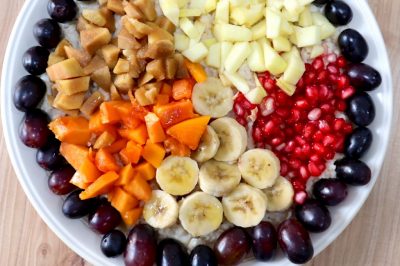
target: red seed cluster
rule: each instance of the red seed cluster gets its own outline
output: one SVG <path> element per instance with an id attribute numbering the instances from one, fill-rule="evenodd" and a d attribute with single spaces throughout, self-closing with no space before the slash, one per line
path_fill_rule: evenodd
<path id="1" fill-rule="evenodd" d="M 305 186 L 309 177 L 319 177 L 326 168 L 326 162 L 333 159 L 336 153 L 343 152 L 345 139 L 347 135 L 351 133 L 353 129 L 352 125 L 336 115 L 345 111 L 347 107 L 346 100 L 355 93 L 355 88 L 350 85 L 349 78 L 343 73 L 346 66 L 346 60 L 342 57 L 330 56 L 318 57 L 310 64 L 306 64 L 306 71 L 297 86 L 294 96 L 287 96 L 276 84 L 276 80 L 267 73 L 259 74 L 259 80 L 269 95 L 258 105 L 251 104 L 240 92 L 235 100 L 234 109 L 237 121 L 247 127 L 248 117 L 257 106 L 257 117 L 251 130 L 255 146 L 263 148 L 269 148 L 279 157 L 281 164 L 281 175 L 287 177 L 292 183 L 296 192 L 295 199 L 304 199 Z"/>

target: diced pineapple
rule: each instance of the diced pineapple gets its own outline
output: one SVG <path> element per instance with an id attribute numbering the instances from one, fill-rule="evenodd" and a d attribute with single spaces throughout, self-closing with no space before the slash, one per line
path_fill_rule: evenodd
<path id="1" fill-rule="evenodd" d="M 229 23 L 229 7 L 230 5 L 229 0 L 220 0 L 216 6 L 215 17 L 214 21 L 216 22 L 214 23 Z"/>
<path id="2" fill-rule="evenodd" d="M 285 52 L 290 51 L 292 46 L 290 42 L 287 38 L 280 36 L 278 37 L 273 39 L 272 41 L 274 49 L 279 52 Z"/>
<path id="3" fill-rule="evenodd" d="M 213 38 L 209 39 L 207 39 L 202 42 L 209 48 L 213 45 L 217 43 L 217 40 Z"/>
<path id="4" fill-rule="evenodd" d="M 277 11 L 281 10 L 284 4 L 284 0 L 267 0 L 267 7 Z"/>
<path id="5" fill-rule="evenodd" d="M 198 43 L 184 51 L 183 52 L 182 54 L 191 61 L 194 62 L 200 62 L 207 56 L 208 52 L 208 50 L 206 46 L 202 43 Z"/>
<path id="6" fill-rule="evenodd" d="M 285 0 L 284 3 L 284 8 L 291 14 L 295 14 L 299 15 L 303 12 L 305 8 L 304 5 L 300 4 L 298 0 Z"/>
<path id="7" fill-rule="evenodd" d="M 246 99 L 250 101 L 253 104 L 260 104 L 262 101 L 267 95 L 267 94 L 264 88 L 260 86 L 257 86 L 257 87 L 251 90 L 247 93 L 245 95 Z"/>
<path id="8" fill-rule="evenodd" d="M 305 71 L 305 65 L 301 58 L 294 52 L 291 52 L 288 60 L 288 64 L 286 69 L 282 77 L 283 80 L 288 83 L 294 85 L 296 85 L 304 73 Z"/>
<path id="9" fill-rule="evenodd" d="M 189 7 L 192 9 L 199 9 L 203 12 L 205 10 L 205 6 L 206 2 L 203 0 L 190 0 Z"/>
<path id="10" fill-rule="evenodd" d="M 230 20 L 233 24 L 240 25 L 240 26 L 245 24 L 248 18 L 247 14 L 248 10 L 246 7 L 242 6 L 240 6 L 232 8 L 232 10 L 230 14 Z"/>
<path id="11" fill-rule="evenodd" d="M 310 58 L 313 59 L 323 54 L 324 54 L 324 47 L 320 45 L 316 45 L 314 46 L 313 46 L 310 54 Z"/>
<path id="12" fill-rule="evenodd" d="M 164 15 L 175 25 L 178 26 L 179 24 L 179 18 L 180 12 L 177 0 L 159 0 L 159 3 Z"/>
<path id="13" fill-rule="evenodd" d="M 186 7 L 189 2 L 189 0 L 177 0 L 177 1 L 179 8 L 183 8 Z"/>
<path id="14" fill-rule="evenodd" d="M 122 2 L 121 0 L 108 0 L 107 3 L 107 9 L 108 9 L 119 15 L 124 15 L 125 13 Z"/>
<path id="15" fill-rule="evenodd" d="M 130 65 L 128 60 L 120 58 L 117 63 L 113 70 L 113 73 L 116 74 L 121 74 L 128 73 Z"/>
<path id="16" fill-rule="evenodd" d="M 336 28 L 326 19 L 326 17 L 319 13 L 312 13 L 312 19 L 314 24 L 320 26 L 320 36 L 322 40 L 323 40 L 330 37 L 331 36 L 336 32 Z"/>
<path id="17" fill-rule="evenodd" d="M 56 81 L 58 91 L 66 95 L 71 95 L 82 92 L 86 92 L 89 89 L 90 77 L 86 76 L 87 77 L 81 77 L 72 79 L 64 80 L 60 80 Z"/>
<path id="18" fill-rule="evenodd" d="M 220 68 L 221 64 L 221 43 L 216 43 L 210 46 L 208 55 L 206 61 L 207 65 L 208 65 L 215 68 Z"/>
<path id="19" fill-rule="evenodd" d="M 245 5 L 247 0 L 229 0 L 230 2 L 231 7 L 245 6 L 243 5 Z"/>
<path id="20" fill-rule="evenodd" d="M 225 41 L 236 42 L 248 42 L 252 40 L 253 35 L 251 30 L 246 27 L 233 25 L 229 24 L 218 24 L 214 26 L 214 30 L 213 31 L 216 38 L 221 42 Z"/>
<path id="21" fill-rule="evenodd" d="M 192 39 L 196 39 L 197 38 L 199 34 L 195 26 L 192 22 L 192 21 L 187 18 L 181 18 L 180 21 L 180 27 L 184 33 Z"/>
<path id="22" fill-rule="evenodd" d="M 265 67 L 270 73 L 274 75 L 278 75 L 284 72 L 287 66 L 287 64 L 283 58 L 269 45 L 266 43 L 264 43 L 263 48 L 264 53 Z"/>
<path id="23" fill-rule="evenodd" d="M 282 35 L 290 35 L 294 33 L 293 25 L 284 18 L 282 18 L 281 28 L 280 30 Z"/>
<path id="24" fill-rule="evenodd" d="M 303 27 L 307 27 L 313 25 L 313 18 L 311 12 L 309 8 L 306 8 L 300 15 L 298 23 L 299 26 Z"/>
<path id="25" fill-rule="evenodd" d="M 224 66 L 223 62 L 225 62 L 233 46 L 233 44 L 229 42 L 222 42 L 221 45 L 221 68 L 220 70 L 222 71 Z"/>
<path id="26" fill-rule="evenodd" d="M 176 50 L 180 51 L 181 52 L 189 48 L 189 44 L 190 40 L 187 36 L 183 34 L 175 33 L 174 37 L 175 41 L 175 46 Z"/>
<path id="27" fill-rule="evenodd" d="M 83 10 L 82 11 L 82 15 L 85 19 L 94 24 L 101 27 L 105 26 L 107 22 L 105 17 L 102 12 L 98 9 L 85 9 Z"/>
<path id="28" fill-rule="evenodd" d="M 247 11 L 248 18 L 245 24 L 245 26 L 250 27 L 252 26 L 261 20 L 264 16 L 265 12 L 264 13 L 265 6 L 264 2 L 263 4 L 254 4 L 250 5 L 248 10 Z"/>
<path id="29" fill-rule="evenodd" d="M 284 91 L 287 95 L 291 96 L 295 93 L 296 87 L 295 85 L 290 84 L 283 80 L 282 76 L 281 78 L 278 79 L 276 84 L 277 84 L 278 87 Z"/>
<path id="30" fill-rule="evenodd" d="M 275 38 L 279 36 L 280 35 L 280 31 L 282 20 L 281 14 L 276 11 L 269 8 L 267 8 L 266 11 L 266 36 L 269 38 Z"/>
<path id="31" fill-rule="evenodd" d="M 266 23 L 265 19 L 263 20 L 262 20 L 251 28 L 251 29 L 253 36 L 252 40 L 257 40 L 263 37 L 265 37 L 266 33 Z"/>
<path id="32" fill-rule="evenodd" d="M 235 43 L 224 63 L 225 69 L 227 72 L 231 73 L 235 73 L 242 65 L 250 54 L 251 52 L 251 48 L 248 42 Z"/>
<path id="33" fill-rule="evenodd" d="M 203 34 L 204 34 L 206 27 L 207 26 L 203 23 L 199 21 L 196 21 L 194 24 L 194 26 L 197 32 L 197 34 L 196 38 L 193 39 L 197 42 L 199 42 L 201 39 Z"/>
<path id="34" fill-rule="evenodd" d="M 255 72 L 262 72 L 266 71 L 264 57 L 263 49 L 261 44 L 258 42 L 254 41 L 250 43 L 251 49 L 252 51 L 247 60 L 250 70 L 254 71 Z"/>
<path id="35" fill-rule="evenodd" d="M 249 86 L 245 78 L 243 78 L 240 74 L 236 73 L 230 73 L 224 72 L 224 76 L 236 87 L 236 89 L 244 94 L 248 93 L 250 90 Z"/>
<path id="36" fill-rule="evenodd" d="M 310 4 L 316 0 L 298 0 L 301 5 L 305 6 L 309 4 Z"/>
<path id="37" fill-rule="evenodd" d="M 179 17 L 197 17 L 201 16 L 202 12 L 202 10 L 200 9 L 181 9 L 179 15 Z"/>
<path id="38" fill-rule="evenodd" d="M 297 27 L 295 28 L 297 44 L 295 44 L 299 47 L 305 47 L 319 44 L 321 42 L 321 38 L 320 27 L 318 26 L 311 26 L 307 27 L 303 27 L 305 28 Z"/>
<path id="39" fill-rule="evenodd" d="M 209 13 L 215 10 L 217 5 L 217 0 L 206 0 L 205 6 L 205 10 L 208 14 Z"/>
<path id="40" fill-rule="evenodd" d="M 79 63 L 76 59 L 72 58 L 60 62 L 53 65 L 47 68 L 46 71 L 51 81 L 61 80 L 79 77 L 83 76 L 84 74 L 83 70 Z"/>
<path id="41" fill-rule="evenodd" d="M 79 109 L 82 105 L 84 100 L 85 92 L 75 94 L 71 95 L 66 95 L 60 92 L 59 92 L 55 98 L 53 104 L 54 107 L 58 109 L 66 110 L 70 110 Z"/>
<path id="42" fill-rule="evenodd" d="M 300 13 L 294 12 L 292 12 L 288 10 L 285 8 L 283 8 L 281 14 L 282 12 L 282 16 L 288 20 L 290 22 L 296 22 L 300 19 L 299 18 Z"/>

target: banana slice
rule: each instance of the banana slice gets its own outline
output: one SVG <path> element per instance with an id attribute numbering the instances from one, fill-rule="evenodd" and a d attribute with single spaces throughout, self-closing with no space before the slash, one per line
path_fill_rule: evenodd
<path id="1" fill-rule="evenodd" d="M 223 216 L 223 208 L 221 202 L 216 198 L 206 193 L 202 192 L 196 192 L 183 199 L 181 206 L 179 210 L 179 219 L 184 229 L 188 232 L 194 237 L 203 236 L 208 234 L 218 229 L 222 222 Z"/>
<path id="2" fill-rule="evenodd" d="M 195 187 L 198 181 L 199 169 L 197 162 L 188 157 L 168 156 L 162 163 L 156 172 L 156 180 L 161 189 L 172 195 L 177 196 L 185 195 L 191 192 Z"/>
<path id="3" fill-rule="evenodd" d="M 205 192 L 214 196 L 219 197 L 226 195 L 232 191 L 240 183 L 241 179 L 241 175 L 237 166 L 237 164 L 229 164 L 225 162 L 219 162 L 214 160 L 210 160 L 205 163 L 200 167 L 199 178 L 199 183 L 201 190 Z"/>
<path id="4" fill-rule="evenodd" d="M 292 184 L 284 177 L 278 177 L 275 184 L 270 188 L 263 190 L 268 199 L 267 210 L 271 212 L 284 211 L 291 207 L 292 203 L 293 203 L 294 191 Z"/>
<path id="5" fill-rule="evenodd" d="M 246 182 L 252 186 L 260 189 L 264 189 L 273 186 L 280 174 L 280 162 L 276 155 L 272 151 L 264 149 L 253 149 L 245 152 L 239 159 L 238 166 L 243 178 Z"/>
<path id="6" fill-rule="evenodd" d="M 232 110 L 233 106 L 233 92 L 231 88 L 223 86 L 222 82 L 216 78 L 208 78 L 207 80 L 201 83 L 198 83 L 194 86 L 192 96 L 192 100 L 195 111 L 200 114 L 210 116 L 214 118 L 222 117 L 226 115 Z"/>
<path id="7" fill-rule="evenodd" d="M 169 194 L 163 191 L 159 190 L 153 190 L 151 199 L 145 203 L 143 210 L 143 217 L 147 223 L 151 226 L 155 228 L 165 228 L 175 224 L 178 218 L 179 207 L 177 202 L 175 198 Z"/>
<path id="8" fill-rule="evenodd" d="M 217 152 L 220 145 L 220 141 L 217 134 L 214 129 L 210 126 L 207 126 L 206 132 L 202 135 L 201 141 L 195 153 L 192 154 L 192 158 L 196 160 L 196 161 L 200 163 L 205 162 L 209 160 L 214 157 Z"/>
<path id="9" fill-rule="evenodd" d="M 247 146 L 247 136 L 246 129 L 235 120 L 235 119 L 227 117 L 223 117 L 225 118 L 220 118 L 212 122 L 210 125 L 215 131 L 219 137 L 220 143 L 219 149 L 214 157 L 215 160 L 220 161 L 229 162 L 236 161 L 245 150 Z"/>
<path id="10" fill-rule="evenodd" d="M 264 217 L 267 207 L 267 199 L 265 195 L 262 191 L 258 189 L 242 183 L 237 186 L 233 191 L 222 199 L 222 203 L 225 217 L 230 222 L 237 226 L 243 227 L 245 228 L 254 226 L 260 223 Z"/>

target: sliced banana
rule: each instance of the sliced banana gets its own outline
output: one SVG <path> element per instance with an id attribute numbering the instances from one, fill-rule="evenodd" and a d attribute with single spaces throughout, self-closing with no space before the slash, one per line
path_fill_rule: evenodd
<path id="1" fill-rule="evenodd" d="M 225 162 L 219 162 L 214 160 L 210 160 L 205 163 L 200 167 L 199 178 L 199 185 L 202 191 L 203 191 L 214 196 L 219 197 L 229 194 L 240 183 L 241 179 L 241 175 L 237 166 L 237 164 L 229 164 Z"/>
<path id="2" fill-rule="evenodd" d="M 227 117 L 223 117 L 225 118 L 220 118 L 212 122 L 210 125 L 215 131 L 219 137 L 220 143 L 219 149 L 214 157 L 214 159 L 218 161 L 231 162 L 236 161 L 245 150 L 247 146 L 247 136 L 246 129 L 235 120 L 235 119 Z"/>
<path id="3" fill-rule="evenodd" d="M 188 157 L 168 156 L 162 163 L 156 172 L 156 180 L 161 189 L 172 195 L 177 196 L 185 195 L 191 192 L 195 187 L 198 181 L 199 169 L 197 162 L 192 159 Z"/>
<path id="4" fill-rule="evenodd" d="M 276 155 L 272 151 L 264 149 L 253 149 L 247 151 L 239 157 L 238 166 L 240 171 L 243 178 L 246 182 L 252 186 L 260 189 L 264 189 L 273 186 L 280 174 L 280 162 Z"/>
<path id="5" fill-rule="evenodd" d="M 192 100 L 195 111 L 200 114 L 210 116 L 214 118 L 222 117 L 228 114 L 232 110 L 233 106 L 233 90 L 229 87 L 225 87 L 219 79 L 215 78 L 208 78 L 207 80 L 201 83 L 198 83 L 194 86 L 192 96 Z"/>
<path id="6" fill-rule="evenodd" d="M 221 202 L 216 198 L 204 192 L 195 192 L 183 200 L 179 210 L 179 218 L 180 222 L 185 230 L 195 237 L 202 236 L 206 235 L 218 229 L 222 222 L 223 218 L 223 208 Z"/>
<path id="7" fill-rule="evenodd" d="M 228 221 L 237 226 L 246 227 L 244 228 L 255 226 L 261 222 L 265 214 L 267 207 L 267 199 L 263 192 L 260 190 L 251 186 L 242 183 L 237 186 L 233 191 L 222 199 L 222 203 L 225 217 Z"/>
<path id="8" fill-rule="evenodd" d="M 217 134 L 214 129 L 210 126 L 207 126 L 207 128 L 201 139 L 200 143 L 196 151 L 192 154 L 192 158 L 196 160 L 197 162 L 202 163 L 207 161 L 214 157 L 217 152 L 220 145 L 220 141 Z"/>
<path id="9" fill-rule="evenodd" d="M 177 202 L 175 198 L 169 194 L 163 191 L 159 190 L 153 190 L 151 199 L 147 202 L 145 204 L 143 208 L 143 217 L 148 224 L 153 227 L 162 229 L 171 226 L 175 224 L 178 218 L 179 207 Z"/>
<path id="10" fill-rule="evenodd" d="M 263 190 L 268 200 L 267 210 L 271 212 L 284 211 L 291 207 L 292 203 L 293 203 L 294 191 L 292 184 L 284 177 L 278 177 L 275 184 L 270 188 Z"/>

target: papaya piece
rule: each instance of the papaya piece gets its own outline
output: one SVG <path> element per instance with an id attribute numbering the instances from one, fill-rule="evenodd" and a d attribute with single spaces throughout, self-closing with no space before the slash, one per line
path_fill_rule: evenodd
<path id="1" fill-rule="evenodd" d="M 103 102 L 100 106 L 100 112 L 101 120 L 102 124 L 110 124 L 119 122 L 121 119 L 118 111 L 114 104 L 111 103 L 113 102 Z"/>
<path id="2" fill-rule="evenodd" d="M 129 128 L 123 129 L 118 130 L 118 133 L 123 137 L 129 140 L 135 141 L 137 143 L 141 145 L 145 144 L 148 138 L 148 136 L 147 129 L 145 124 L 142 124 L 137 127 L 132 129 Z"/>
<path id="3" fill-rule="evenodd" d="M 100 149 L 106 147 L 110 145 L 115 141 L 117 137 L 115 132 L 110 132 L 112 131 L 109 130 L 105 131 L 97 138 L 95 143 L 93 147 L 95 149 Z"/>
<path id="4" fill-rule="evenodd" d="M 149 163 L 153 166 L 153 167 L 158 168 L 161 164 L 165 156 L 165 150 L 161 145 L 152 143 L 148 141 L 144 147 L 143 146 L 142 157 Z"/>
<path id="5" fill-rule="evenodd" d="M 124 149 L 121 150 L 119 154 L 123 162 L 127 164 L 128 163 L 132 163 L 136 164 L 140 160 L 142 151 L 143 148 L 139 145 L 132 141 L 129 141 Z"/>
<path id="6" fill-rule="evenodd" d="M 119 173 L 120 177 L 116 183 L 115 185 L 119 186 L 123 186 L 128 184 L 133 179 L 135 175 L 135 171 L 131 163 L 129 163 L 122 168 Z"/>
<path id="7" fill-rule="evenodd" d="M 154 178 L 156 174 L 156 170 L 151 164 L 147 162 L 143 162 L 135 167 L 134 170 L 143 178 L 148 181 L 154 179 Z"/>
<path id="8" fill-rule="evenodd" d="M 95 161 L 95 163 L 98 169 L 103 172 L 115 171 L 119 171 L 120 167 L 117 162 L 113 155 L 104 149 L 100 149 L 96 154 Z"/>
<path id="9" fill-rule="evenodd" d="M 148 113 L 145 117 L 145 122 L 149 138 L 152 143 L 158 143 L 163 142 L 166 138 L 166 136 L 164 130 L 162 126 L 159 118 L 153 113 Z"/>
<path id="10" fill-rule="evenodd" d="M 192 118 L 194 115 L 193 106 L 190 101 L 180 101 L 178 102 L 174 102 L 164 105 L 158 106 L 154 106 L 153 110 L 155 114 L 159 117 L 163 128 L 168 128 L 185 120 Z"/>
<path id="11" fill-rule="evenodd" d="M 69 182 L 77 187 L 81 189 L 86 189 L 90 184 L 91 183 L 86 183 L 84 179 L 79 173 L 80 172 L 75 172 L 75 173 Z"/>
<path id="12" fill-rule="evenodd" d="M 140 176 L 141 175 L 136 175 L 131 182 L 124 186 L 125 191 L 126 191 L 140 200 L 146 201 L 150 200 L 152 192 L 152 190 L 150 186 L 145 179 Z"/>
<path id="13" fill-rule="evenodd" d="M 175 99 L 173 100 L 191 99 L 193 87 L 194 87 L 194 81 L 191 79 L 182 79 L 174 81 L 172 88 L 172 97 Z"/>
<path id="14" fill-rule="evenodd" d="M 75 170 L 78 170 L 85 159 L 86 158 L 87 158 L 89 153 L 89 149 L 87 147 L 80 145 L 71 144 L 64 142 L 62 142 L 60 146 L 60 153 Z"/>
<path id="15" fill-rule="evenodd" d="M 180 142 L 174 138 L 172 137 L 168 137 L 164 142 L 164 146 L 166 150 L 166 151 L 171 153 L 171 155 L 184 157 L 188 157 L 191 155 L 191 151 L 189 147 L 186 145 Z"/>
<path id="16" fill-rule="evenodd" d="M 112 188 L 114 183 L 116 182 L 119 177 L 119 175 L 115 172 L 111 171 L 101 176 L 95 181 L 91 184 L 83 191 L 80 194 L 80 199 L 85 200 L 87 199 L 96 197 L 102 194 L 106 193 Z"/>
<path id="17" fill-rule="evenodd" d="M 56 138 L 63 142 L 80 145 L 87 145 L 90 139 L 91 135 L 89 128 L 89 121 L 83 117 L 74 117 L 68 116 L 70 117 L 60 117 L 52 121 L 49 125 L 50 130 L 55 134 Z"/>
<path id="18" fill-rule="evenodd" d="M 142 214 L 143 208 L 139 207 L 128 211 L 124 212 L 121 216 L 124 222 L 127 226 L 132 226 L 136 224 L 140 218 Z"/>
<path id="19" fill-rule="evenodd" d="M 116 209 L 122 214 L 137 207 L 139 202 L 136 198 L 125 191 L 121 188 L 118 187 L 114 189 L 112 198 L 111 203 L 112 206 Z"/>
<path id="20" fill-rule="evenodd" d="M 103 148 L 103 150 L 104 150 L 112 154 L 120 152 L 120 151 L 126 147 L 128 141 L 125 139 L 119 139 L 109 146 Z"/>
<path id="21" fill-rule="evenodd" d="M 102 174 L 97 168 L 95 164 L 91 161 L 90 157 L 89 156 L 83 161 L 78 170 L 79 173 L 82 177 L 84 182 L 87 183 L 91 183 L 98 179 Z"/>

